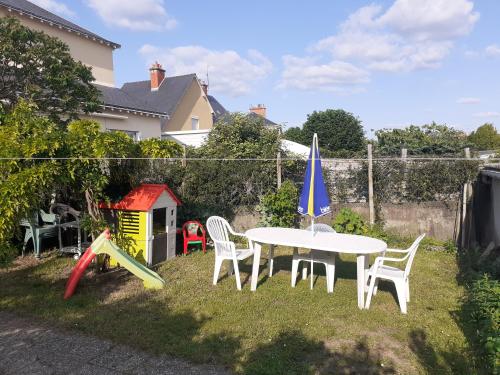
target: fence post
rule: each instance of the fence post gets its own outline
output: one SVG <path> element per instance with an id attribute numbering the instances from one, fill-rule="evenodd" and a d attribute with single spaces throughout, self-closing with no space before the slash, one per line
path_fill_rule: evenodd
<path id="1" fill-rule="evenodd" d="M 407 177 L 407 150 L 406 148 L 402 148 L 401 151 L 401 157 L 403 164 L 403 179 L 402 183 L 403 197 L 406 197 L 406 191 L 407 183 L 406 185 Z"/>
<path id="2" fill-rule="evenodd" d="M 466 239 L 466 225 L 467 203 L 468 197 L 469 183 L 465 182 L 463 186 L 462 208 L 461 225 L 461 247 L 463 248 L 465 247 Z M 466 159 L 470 159 L 471 155 L 470 156 L 470 151 L 469 147 L 464 149 Z"/>
<path id="3" fill-rule="evenodd" d="M 187 152 L 186 145 L 183 145 L 183 152 L 182 163 L 182 167 L 186 167 L 187 163 L 186 160 L 186 156 Z"/>
<path id="4" fill-rule="evenodd" d="M 277 185 L 278 189 L 281 187 L 282 183 L 282 164 L 281 155 L 281 151 L 278 151 L 277 156 Z"/>
<path id="5" fill-rule="evenodd" d="M 372 144 L 368 144 L 368 184 L 369 206 L 369 211 L 370 223 L 371 225 L 375 224 L 375 214 L 374 203 L 373 180 L 373 163 L 372 148 Z"/>

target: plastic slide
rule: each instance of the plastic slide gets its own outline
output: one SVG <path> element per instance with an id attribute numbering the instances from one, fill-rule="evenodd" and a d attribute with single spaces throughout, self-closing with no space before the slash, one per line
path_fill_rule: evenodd
<path id="1" fill-rule="evenodd" d="M 107 254 L 114 258 L 118 263 L 143 281 L 145 288 L 156 289 L 160 289 L 164 287 L 165 283 L 163 279 L 156 273 L 137 261 L 121 249 L 110 240 L 110 232 L 108 228 L 93 242 L 80 259 L 71 274 L 66 285 L 64 299 L 70 298 L 74 293 L 79 281 L 85 270 L 94 258 L 99 254 Z"/>

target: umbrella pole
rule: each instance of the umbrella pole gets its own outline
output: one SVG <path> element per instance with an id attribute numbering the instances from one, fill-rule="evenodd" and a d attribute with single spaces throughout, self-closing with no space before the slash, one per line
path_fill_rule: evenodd
<path id="1" fill-rule="evenodd" d="M 311 273 L 310 287 L 311 291 L 313 288 L 313 277 L 314 279 L 313 264 L 314 264 L 313 259 L 314 252 L 312 248 L 310 253 L 311 261 L 311 270 L 310 275 Z M 311 217 L 311 227 L 312 235 L 314 238 L 314 217 Z"/>

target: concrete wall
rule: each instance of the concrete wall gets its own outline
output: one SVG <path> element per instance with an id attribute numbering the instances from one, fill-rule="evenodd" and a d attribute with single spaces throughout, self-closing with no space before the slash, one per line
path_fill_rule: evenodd
<path id="1" fill-rule="evenodd" d="M 93 75 L 97 83 L 109 86 L 114 86 L 113 57 L 113 48 L 97 41 L 92 40 L 60 28 L 56 25 L 50 26 L 50 23 L 42 23 L 38 20 L 32 19 L 25 15 L 21 16 L 15 11 L 10 12 L 6 9 L 0 6 L 0 17 L 11 16 L 20 20 L 22 24 L 34 30 L 42 31 L 49 35 L 60 39 L 69 46 L 70 52 L 74 59 L 78 60 L 92 68 Z"/>
<path id="2" fill-rule="evenodd" d="M 426 233 L 427 235 L 440 240 L 452 239 L 454 235 L 456 212 L 456 206 L 446 204 L 439 202 L 428 202 L 419 204 L 415 203 L 393 204 L 384 204 L 382 207 L 382 213 L 385 219 L 385 229 L 404 235 L 415 236 L 421 233 Z M 258 225 L 259 219 L 259 214 L 254 210 L 246 208 L 239 208 L 237 212 L 232 224 L 236 231 L 243 232 Z M 368 204 L 364 203 L 352 203 L 347 204 L 333 204 L 333 214 L 319 218 L 317 221 L 331 225 L 333 218 L 341 208 L 346 207 L 360 214 L 368 221 L 369 213 Z M 302 223 L 302 227 L 308 226 L 310 218 L 306 217 Z"/>
<path id="3" fill-rule="evenodd" d="M 207 98 L 204 94 L 200 84 L 193 78 L 193 82 L 170 119 L 163 130 L 164 132 L 181 131 L 192 131 L 191 118 L 194 116 L 199 118 L 199 129 L 211 129 L 213 126 L 213 119 L 210 105 Z"/>
<path id="4" fill-rule="evenodd" d="M 99 113 L 88 116 L 84 115 L 80 116 L 81 118 L 90 119 L 99 122 L 103 130 L 113 130 L 136 131 L 140 131 L 140 139 L 153 138 L 161 138 L 161 120 L 157 117 L 150 117 L 123 112 L 105 111 L 103 113 Z"/>

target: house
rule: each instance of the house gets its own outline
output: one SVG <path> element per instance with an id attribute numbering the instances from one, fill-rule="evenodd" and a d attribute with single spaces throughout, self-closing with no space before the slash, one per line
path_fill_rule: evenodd
<path id="1" fill-rule="evenodd" d="M 156 138 L 172 139 L 184 144 L 196 146 L 201 144 L 213 126 L 217 113 L 213 110 L 208 93 L 208 86 L 198 80 L 196 74 L 177 76 L 168 76 L 162 66 L 156 62 L 150 69 L 150 80 L 126 83 L 120 88 L 115 86 L 113 59 L 113 51 L 121 46 L 46 10 L 26 0 L 0 0 L 0 17 L 11 16 L 20 20 L 27 27 L 44 32 L 49 35 L 60 39 L 68 45 L 72 56 L 91 68 L 95 79 L 95 85 L 100 91 L 103 104 L 101 112 L 80 116 L 100 122 L 103 130 L 124 132 L 136 140 L 155 137 Z"/>

